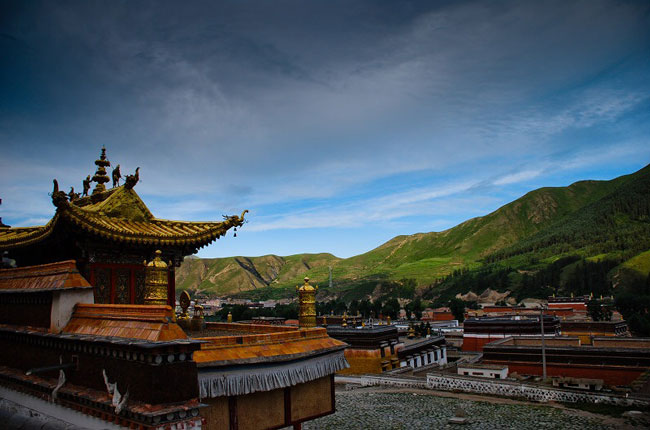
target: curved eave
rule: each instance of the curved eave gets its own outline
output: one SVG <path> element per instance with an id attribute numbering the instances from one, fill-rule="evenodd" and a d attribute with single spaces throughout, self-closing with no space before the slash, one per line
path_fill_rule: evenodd
<path id="1" fill-rule="evenodd" d="M 184 246 L 198 248 L 205 246 L 222 236 L 231 228 L 242 224 L 237 222 L 190 222 L 153 219 L 149 221 L 131 221 L 126 219 L 107 217 L 87 212 L 70 205 L 59 211 L 66 219 L 88 232 L 109 240 L 137 245 L 178 246 Z"/>
<path id="2" fill-rule="evenodd" d="M 53 218 L 44 226 L 11 228 L 0 229 L 0 249 L 6 250 L 30 245 L 41 241 L 47 238 L 52 232 L 59 217 L 58 211 Z"/>

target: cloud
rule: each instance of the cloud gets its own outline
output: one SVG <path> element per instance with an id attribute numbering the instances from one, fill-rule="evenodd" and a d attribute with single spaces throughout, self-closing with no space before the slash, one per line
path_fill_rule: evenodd
<path id="1" fill-rule="evenodd" d="M 542 174 L 543 170 L 527 170 L 514 173 L 506 175 L 498 179 L 493 182 L 494 185 L 506 185 L 520 182 L 532 179 Z"/>
<path id="2" fill-rule="evenodd" d="M 414 228 L 445 210 L 461 213 L 443 201 L 456 201 L 468 217 L 481 212 L 466 203 L 480 191 L 489 202 L 493 193 L 601 163 L 603 153 L 624 161 L 647 145 L 648 63 L 648 5 L 604 0 L 579 2 L 469 2 L 401 4 L 368 2 L 291 3 L 238 2 L 178 4 L 174 2 L 100 4 L 92 2 L 64 4 L 33 3 L 9 6 L 0 53 L 7 61 L 0 72 L 0 144 L 0 181 L 3 185 L 3 216 L 18 220 L 46 216 L 52 209 L 46 196 L 54 176 L 67 188 L 91 173 L 101 145 L 107 145 L 109 159 L 130 174 L 140 165 L 142 180 L 137 189 L 158 216 L 176 219 L 212 219 L 247 208 L 253 211 L 249 230 L 258 231 L 286 228 L 331 227 L 403 222 Z"/>

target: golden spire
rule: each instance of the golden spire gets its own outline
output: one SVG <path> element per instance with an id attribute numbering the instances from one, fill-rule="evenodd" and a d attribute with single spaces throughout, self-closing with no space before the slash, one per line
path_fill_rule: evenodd
<path id="1" fill-rule="evenodd" d="M 297 287 L 299 298 L 299 327 L 316 327 L 315 293 L 319 287 L 314 287 L 309 284 L 309 277 L 304 277 L 304 286 Z"/>
<path id="2" fill-rule="evenodd" d="M 109 182 L 109 178 L 106 171 L 106 167 L 110 166 L 110 162 L 106 156 L 106 148 L 102 146 L 101 154 L 99 159 L 95 161 L 97 168 L 96 172 L 91 181 L 98 182 L 92 194 L 94 194 L 106 191 L 105 183 Z"/>
<path id="3" fill-rule="evenodd" d="M 144 304 L 149 305 L 167 305 L 168 285 L 168 266 L 161 258 L 162 251 L 156 250 L 154 259 L 149 262 L 145 262 L 145 293 Z"/>

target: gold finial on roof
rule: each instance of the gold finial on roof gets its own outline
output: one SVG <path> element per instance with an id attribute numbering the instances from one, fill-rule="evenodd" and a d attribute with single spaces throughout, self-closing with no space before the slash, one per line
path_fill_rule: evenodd
<path id="1" fill-rule="evenodd" d="M 304 277 L 304 286 L 297 287 L 299 298 L 299 327 L 316 327 L 316 322 L 315 294 L 318 288 L 318 286 L 314 287 L 309 284 L 309 277 Z"/>
<path id="2" fill-rule="evenodd" d="M 228 323 L 232 323 L 233 322 L 233 318 L 232 313 L 233 312 L 229 311 L 227 317 L 227 321 Z"/>
<path id="3" fill-rule="evenodd" d="M 92 181 L 97 182 L 97 184 L 92 194 L 94 194 L 106 191 L 106 188 L 104 184 L 110 181 L 105 168 L 111 165 L 109 161 L 106 156 L 106 148 L 102 146 L 101 154 L 99 159 L 95 161 L 97 168 L 95 175 L 93 176 Z"/>

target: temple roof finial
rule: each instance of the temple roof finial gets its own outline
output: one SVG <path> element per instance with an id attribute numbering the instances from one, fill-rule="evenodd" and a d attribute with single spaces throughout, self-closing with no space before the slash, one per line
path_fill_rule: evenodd
<path id="1" fill-rule="evenodd" d="M 94 194 L 106 191 L 105 183 L 109 182 L 110 178 L 108 176 L 106 172 L 106 167 L 111 165 L 109 161 L 106 156 L 106 149 L 103 145 L 101 152 L 100 158 L 95 161 L 97 168 L 96 172 L 91 181 L 98 182 L 92 193 Z"/>

